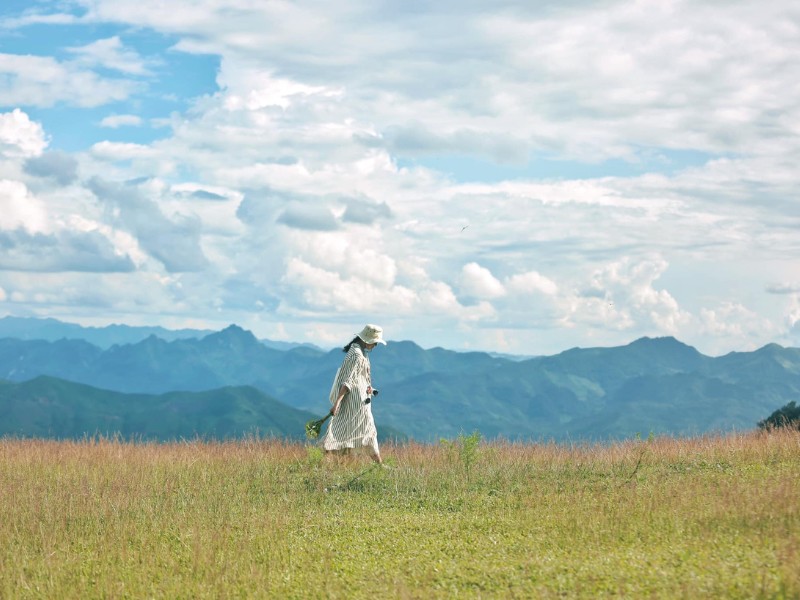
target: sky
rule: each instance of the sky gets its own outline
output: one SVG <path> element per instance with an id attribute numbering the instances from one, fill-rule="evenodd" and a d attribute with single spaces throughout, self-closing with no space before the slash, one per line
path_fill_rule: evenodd
<path id="1" fill-rule="evenodd" d="M 754 350 L 768 343 L 800 347 L 800 5 L 793 0 L 455 1 L 436 2 L 217 0 L 0 0 L 0 316 L 49 317 L 92 326 L 119 324 L 220 329 L 234 322 L 262 338 L 340 347 L 367 323 L 381 324 L 388 340 L 411 340 L 422 346 L 528 355 L 554 354 L 570 348 L 624 345 L 642 336 L 673 336 L 709 355 Z"/>

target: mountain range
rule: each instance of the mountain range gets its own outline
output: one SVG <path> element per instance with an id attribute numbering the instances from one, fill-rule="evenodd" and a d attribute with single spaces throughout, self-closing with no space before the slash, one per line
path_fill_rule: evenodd
<path id="1" fill-rule="evenodd" d="M 286 406 L 250 386 L 239 386 L 201 392 L 171 392 L 158 395 L 130 394 L 100 389 L 47 376 L 39 376 L 29 381 L 18 383 L 0 382 L 0 435 L 53 438 L 78 438 L 97 435 L 110 437 L 118 435 L 124 439 L 165 440 L 205 438 L 222 439 L 239 438 L 249 435 L 299 439 L 303 436 L 305 422 L 316 417 L 311 413 Z"/>
<path id="2" fill-rule="evenodd" d="M 374 385 L 382 390 L 372 406 L 380 428 L 425 442 L 477 429 L 487 438 L 501 437 L 513 440 L 610 440 L 642 434 L 694 435 L 709 432 L 751 429 L 773 411 L 800 396 L 800 349 L 769 344 L 759 350 L 709 357 L 671 337 L 642 338 L 624 346 L 608 348 L 576 348 L 551 356 L 506 358 L 479 352 L 461 353 L 440 348 L 424 349 L 409 341 L 391 341 L 371 354 Z M 234 324 L 219 332 L 168 340 L 153 334 L 137 342 L 101 347 L 79 337 L 82 328 L 75 329 L 73 339 L 46 340 L 11 337 L 0 339 L 0 378 L 19 384 L 44 376 L 84 385 L 112 394 L 145 395 L 166 403 L 170 392 L 185 394 L 184 411 L 213 397 L 230 399 L 230 390 L 248 390 L 250 405 L 235 417 L 240 429 L 226 429 L 227 434 L 242 433 L 255 403 L 273 400 L 288 411 L 306 411 L 298 423 L 309 414 L 324 414 L 329 408 L 327 396 L 334 373 L 344 357 L 340 349 L 329 351 L 298 345 L 282 349 L 272 347 Z M 137 402 L 136 398 L 114 396 L 117 407 Z M 213 418 L 197 426 L 196 435 L 212 429 Z M 83 407 L 101 406 L 97 396 L 87 393 L 94 401 Z M 163 409 L 148 411 L 156 420 Z M 0 396 L 0 419 L 4 414 Z"/>
<path id="3" fill-rule="evenodd" d="M 31 340 L 57 341 L 63 339 L 81 339 L 104 349 L 116 345 L 137 343 L 152 335 L 167 341 L 191 338 L 201 338 L 215 332 L 207 329 L 185 329 L 173 330 L 155 326 L 131 326 L 123 324 L 114 324 L 102 327 L 85 327 L 51 318 L 37 319 L 39 318 L 6 316 L 0 319 L 0 338 L 13 338 Z M 265 346 L 285 350 L 300 346 L 315 348 L 315 345 L 305 343 L 301 344 L 276 340 L 260 340 Z"/>

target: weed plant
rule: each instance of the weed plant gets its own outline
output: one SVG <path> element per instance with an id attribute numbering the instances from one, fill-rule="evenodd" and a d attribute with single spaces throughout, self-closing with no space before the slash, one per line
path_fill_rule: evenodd
<path id="1" fill-rule="evenodd" d="M 0 440 L 0 596 L 4 598 L 592 598 L 799 598 L 800 590 L 800 432 L 784 430 L 692 439 L 652 438 L 605 445 L 484 443 L 477 434 L 439 445 L 410 444 L 383 449 L 393 467 L 372 469 L 366 456 L 330 457 L 307 445 L 252 439 L 235 442 L 133 443 L 104 439 L 78 441 Z"/>

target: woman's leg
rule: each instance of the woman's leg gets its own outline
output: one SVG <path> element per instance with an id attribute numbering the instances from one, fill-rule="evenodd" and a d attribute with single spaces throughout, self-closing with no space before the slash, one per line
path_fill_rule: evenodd
<path id="1" fill-rule="evenodd" d="M 373 461 L 379 464 L 383 463 L 378 446 L 377 441 L 374 441 L 373 444 L 365 446 L 366 451 Z"/>

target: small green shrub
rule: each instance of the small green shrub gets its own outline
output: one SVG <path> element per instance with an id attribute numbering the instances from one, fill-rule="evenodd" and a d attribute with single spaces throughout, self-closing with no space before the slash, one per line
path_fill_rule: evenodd
<path id="1" fill-rule="evenodd" d="M 481 435 L 478 430 L 474 430 L 472 434 L 466 436 L 462 431 L 455 440 L 440 439 L 440 444 L 446 448 L 448 452 L 448 456 L 452 459 L 457 456 L 460 463 L 466 471 L 470 471 L 477 457 L 479 444 L 481 440 Z"/>
<path id="2" fill-rule="evenodd" d="M 792 401 L 781 408 L 775 411 L 768 417 L 757 424 L 763 430 L 767 430 L 786 427 L 800 430 L 800 405 L 795 404 L 795 401 Z"/>
<path id="3" fill-rule="evenodd" d="M 324 453 L 319 447 L 315 446 L 308 446 L 307 451 L 306 464 L 311 468 L 318 468 L 322 463 L 324 457 Z"/>

